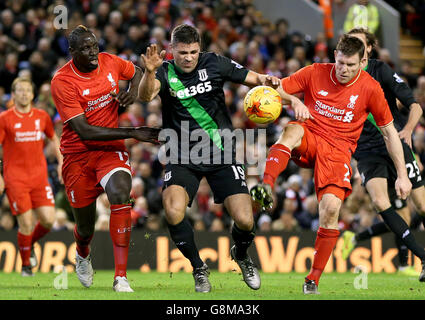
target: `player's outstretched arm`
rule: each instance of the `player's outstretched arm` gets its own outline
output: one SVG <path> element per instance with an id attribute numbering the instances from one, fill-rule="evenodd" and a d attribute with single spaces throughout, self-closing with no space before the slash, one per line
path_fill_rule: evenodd
<path id="1" fill-rule="evenodd" d="M 397 179 L 395 185 L 396 192 L 398 197 L 402 199 L 406 199 L 410 192 L 412 187 L 412 185 L 408 177 L 406 168 L 405 163 L 403 150 L 401 142 L 397 131 L 392 122 L 388 125 L 380 128 L 384 137 L 385 144 L 388 151 L 393 161 L 397 171 Z"/>
<path id="2" fill-rule="evenodd" d="M 305 121 L 309 119 L 314 119 L 307 107 L 302 101 L 295 96 L 291 95 L 284 91 L 281 85 L 277 88 L 277 90 L 285 104 L 290 104 L 294 110 L 295 116 L 296 119 L 300 121 Z"/>
<path id="3" fill-rule="evenodd" d="M 269 75 L 265 74 L 259 74 L 253 71 L 249 71 L 245 79 L 244 84 L 250 87 L 258 86 L 260 85 L 269 86 L 275 89 L 279 87 L 280 83 L 280 79 L 274 76 Z"/>
<path id="4" fill-rule="evenodd" d="M 145 71 L 139 84 L 138 89 L 138 95 L 141 100 L 145 102 L 151 101 L 159 92 L 161 86 L 160 81 L 156 79 L 155 74 L 157 69 L 162 65 L 165 54 L 165 50 L 162 50 L 159 54 L 158 52 L 156 44 L 153 44 L 148 47 L 145 56 L 143 53 L 141 56 L 142 61 L 145 68 Z"/>
<path id="5" fill-rule="evenodd" d="M 95 140 L 102 141 L 117 140 L 131 138 L 138 139 L 136 140 L 158 144 L 158 136 L 161 129 L 159 128 L 143 127 L 111 128 L 95 126 L 89 125 L 86 118 L 83 114 L 70 120 L 70 124 L 73 129 L 79 136 L 81 140 Z"/>

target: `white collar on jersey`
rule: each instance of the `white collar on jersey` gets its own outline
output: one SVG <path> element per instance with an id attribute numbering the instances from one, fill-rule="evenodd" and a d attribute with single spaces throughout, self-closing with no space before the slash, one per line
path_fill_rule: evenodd
<path id="1" fill-rule="evenodd" d="M 347 85 L 343 84 L 342 84 L 338 82 L 340 85 L 344 85 L 342 86 L 348 87 L 354 84 L 359 78 L 361 74 L 361 70 L 359 70 L 358 74 L 355 80 L 348 84 Z M 337 80 L 334 80 L 333 77 L 333 72 L 335 67 L 335 63 L 332 67 L 331 71 L 330 72 L 330 77 L 331 81 L 335 84 L 333 85 L 337 85 Z"/>

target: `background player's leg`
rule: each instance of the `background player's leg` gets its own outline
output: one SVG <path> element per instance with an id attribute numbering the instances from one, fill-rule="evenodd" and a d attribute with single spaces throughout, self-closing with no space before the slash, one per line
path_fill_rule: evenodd
<path id="1" fill-rule="evenodd" d="M 39 221 L 37 223 L 32 234 L 32 244 L 33 244 L 48 233 L 52 227 L 53 224 L 55 220 L 55 207 L 51 206 L 42 206 L 35 209 L 34 210 L 37 216 Z"/>
<path id="2" fill-rule="evenodd" d="M 373 178 L 367 182 L 366 187 L 376 209 L 380 214 L 388 226 L 396 235 L 400 237 L 406 246 L 417 256 L 421 259 L 423 266 L 425 262 L 425 250 L 417 244 L 415 239 L 408 226 L 401 216 L 399 216 L 391 205 L 387 190 L 387 182 L 385 178 Z"/>
<path id="3" fill-rule="evenodd" d="M 319 221 L 320 225 L 315 243 L 315 251 L 316 251 L 313 262 L 312 268 L 309 274 L 306 278 L 306 280 L 314 280 L 317 286 L 323 271 L 336 244 L 339 235 L 338 226 L 338 218 L 339 212 L 342 202 L 343 201 L 333 194 L 329 193 L 325 193 L 319 203 Z"/>
<path id="4" fill-rule="evenodd" d="M 425 228 L 425 187 L 421 185 L 421 187 L 413 189 L 412 188 L 411 197 L 415 205 L 416 210 L 422 219 L 422 223 Z"/>
<path id="5" fill-rule="evenodd" d="M 126 277 L 126 273 L 128 257 L 128 252 L 131 233 L 131 213 L 130 194 L 132 182 L 130 174 L 126 171 L 121 170 L 114 173 L 110 178 L 106 184 L 105 189 L 108 199 L 111 204 L 110 227 L 110 234 L 113 244 L 115 267 L 115 274 L 114 278 L 118 277 Z"/>
<path id="6" fill-rule="evenodd" d="M 31 245 L 33 227 L 32 214 L 32 209 L 25 212 L 17 215 L 17 221 L 19 227 L 17 237 L 18 241 L 18 245 L 22 261 L 22 267 L 29 267 L 30 265 Z"/>
<path id="7" fill-rule="evenodd" d="M 178 185 L 171 185 L 164 190 L 162 194 L 163 203 L 170 236 L 176 246 L 189 261 L 194 269 L 202 267 L 204 263 L 201 259 L 194 240 L 194 234 L 193 229 L 189 222 L 185 217 L 185 213 L 189 202 L 189 196 L 184 188 Z"/>

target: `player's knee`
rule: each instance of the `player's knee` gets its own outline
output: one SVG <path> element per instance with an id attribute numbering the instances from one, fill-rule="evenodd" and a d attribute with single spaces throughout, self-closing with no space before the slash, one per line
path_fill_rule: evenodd
<path id="1" fill-rule="evenodd" d="M 252 216 L 250 217 L 247 215 L 242 215 L 244 216 L 236 217 L 234 218 L 235 222 L 239 229 L 246 231 L 250 231 L 253 229 L 254 223 Z"/>
<path id="2" fill-rule="evenodd" d="M 304 134 L 304 130 L 300 125 L 294 124 L 288 124 L 284 129 L 278 141 L 276 142 L 282 144 L 292 149 L 296 147 L 300 144 Z"/>
<path id="3" fill-rule="evenodd" d="M 85 239 L 91 237 L 94 233 L 95 230 L 94 225 L 92 226 L 78 226 L 77 229 L 78 234 L 81 238 Z"/>
<path id="4" fill-rule="evenodd" d="M 168 202 L 164 202 L 164 206 L 166 219 L 169 224 L 174 225 L 180 223 L 183 219 L 185 215 L 185 207 L 182 206 L 177 203 Z"/>
<path id="5" fill-rule="evenodd" d="M 338 224 L 338 217 L 340 208 L 340 204 L 335 201 L 327 201 L 326 203 L 322 203 L 320 207 L 320 223 L 321 227 L 327 228 L 331 228 L 337 226 Z"/>
<path id="6" fill-rule="evenodd" d="M 108 195 L 108 200 L 109 200 L 111 204 L 123 204 L 128 203 L 129 199 L 129 191 L 125 190 L 117 190 L 116 192 L 109 194 Z"/>
<path id="7" fill-rule="evenodd" d="M 373 204 L 378 212 L 381 212 L 389 208 L 391 205 L 390 201 L 384 197 L 377 197 L 372 199 Z"/>

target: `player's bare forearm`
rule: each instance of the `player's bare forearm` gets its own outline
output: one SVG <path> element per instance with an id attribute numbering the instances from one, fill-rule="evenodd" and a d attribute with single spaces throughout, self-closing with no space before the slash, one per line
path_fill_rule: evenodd
<path id="1" fill-rule="evenodd" d="M 411 147 L 412 147 L 412 143 L 411 138 L 413 131 L 423 114 L 423 112 L 421 107 L 418 103 L 414 103 L 410 106 L 410 110 L 408 120 L 406 124 L 403 129 L 399 132 L 399 136 L 401 140 L 403 140 Z"/>
<path id="2" fill-rule="evenodd" d="M 403 176 L 404 174 L 407 178 L 407 172 L 406 170 L 404 157 L 403 148 L 399 137 L 397 131 L 392 123 L 389 125 L 381 128 L 381 129 L 388 152 L 393 161 L 397 171 L 398 176 Z"/>
<path id="3" fill-rule="evenodd" d="M 143 75 L 138 87 L 138 93 L 139 99 L 145 102 L 147 102 L 152 101 L 155 96 L 159 93 L 160 85 L 159 81 L 157 80 L 155 76 L 155 72 L 149 71 L 147 69 Z"/>
<path id="4" fill-rule="evenodd" d="M 70 120 L 70 124 L 74 131 L 77 133 L 81 140 L 88 140 L 105 141 L 125 139 L 130 138 L 134 138 L 140 141 L 142 141 L 154 143 L 158 143 L 158 137 L 160 129 L 158 128 L 140 127 L 136 128 L 132 127 L 122 128 L 112 128 L 95 126 L 88 124 L 87 120 L 83 114 Z"/>
<path id="5" fill-rule="evenodd" d="M 283 103 L 288 105 L 292 105 L 296 104 L 299 100 L 298 98 L 285 92 L 282 87 L 281 85 L 275 90 L 277 90 L 281 97 Z"/>
<path id="6" fill-rule="evenodd" d="M 244 84 L 250 87 L 252 87 L 262 85 L 268 86 L 272 87 L 276 89 L 280 86 L 280 82 L 279 78 L 265 74 L 260 74 L 253 71 L 249 71 L 245 79 Z"/>

